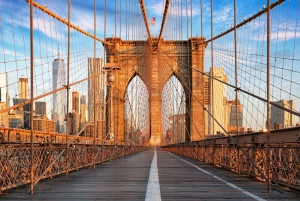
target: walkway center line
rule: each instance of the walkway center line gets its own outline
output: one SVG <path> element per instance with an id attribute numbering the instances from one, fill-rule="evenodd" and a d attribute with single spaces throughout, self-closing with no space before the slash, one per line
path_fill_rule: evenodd
<path id="1" fill-rule="evenodd" d="M 157 160 L 156 147 L 154 149 L 154 154 L 153 159 L 151 165 L 148 182 L 146 194 L 145 201 L 161 201 L 161 197 L 159 181 L 157 164 Z"/>
<path id="2" fill-rule="evenodd" d="M 243 193 L 244 194 L 249 196 L 258 201 L 266 201 L 266 200 L 255 195 L 235 185 L 209 172 L 189 162 L 169 152 L 169 154 L 179 159 L 192 166 L 196 168 L 204 173 L 205 173 L 212 176 L 214 178 L 220 181 L 237 190 Z"/>

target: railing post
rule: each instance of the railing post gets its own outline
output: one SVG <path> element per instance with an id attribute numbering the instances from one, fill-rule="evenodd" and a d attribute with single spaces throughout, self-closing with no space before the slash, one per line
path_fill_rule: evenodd
<path id="1" fill-rule="evenodd" d="M 93 134 L 94 132 L 93 139 L 94 137 L 93 144 L 92 153 L 93 159 L 92 164 L 93 162 L 93 167 L 95 170 L 96 166 L 96 157 L 95 159 L 96 154 L 95 150 L 96 146 L 96 142 L 97 122 L 98 118 L 97 120 L 98 112 L 97 114 L 98 104 L 97 105 L 98 98 L 97 100 L 98 96 L 97 90 L 99 90 L 98 87 L 98 81 L 97 76 L 98 71 L 97 68 L 96 47 L 96 0 L 94 0 L 94 57 L 93 61 L 94 77 L 94 123 Z"/>
<path id="2" fill-rule="evenodd" d="M 211 117 L 212 127 L 211 131 L 212 130 L 211 134 L 213 135 L 213 160 L 214 170 L 215 168 L 215 145 L 216 147 L 215 139 L 214 118 L 214 103 L 213 99 L 214 93 L 214 66 L 213 49 L 213 0 L 211 0 L 211 39 L 212 37 L 211 44 L 211 73 L 212 77 L 211 82 L 211 95 L 210 99 L 211 105 L 211 109 L 212 117 L 211 115 L 210 119 Z"/>
<path id="3" fill-rule="evenodd" d="M 30 88 L 31 92 L 30 109 L 30 125 L 31 133 L 30 137 L 31 145 L 31 154 L 30 159 L 31 157 L 30 180 L 30 194 L 33 194 L 34 192 L 34 155 L 33 150 L 34 152 L 33 141 L 33 134 L 34 136 L 33 129 L 33 91 L 34 93 L 33 87 L 34 67 L 34 41 L 33 34 L 34 36 L 33 25 L 33 0 L 30 0 L 30 58 L 30 80 L 31 84 Z"/>
<path id="4" fill-rule="evenodd" d="M 270 128 L 271 114 L 270 95 L 270 24 L 270 0 L 268 0 L 267 11 L 267 152 L 266 156 L 267 158 L 267 174 L 268 192 L 270 195 L 271 191 L 271 181 L 270 174 L 271 176 L 270 165 L 271 161 L 269 160 L 271 159 L 270 152 Z"/>
<path id="5" fill-rule="evenodd" d="M 66 177 L 68 177 L 68 173 L 69 169 L 68 164 L 68 144 L 68 136 L 70 131 L 69 106 L 69 91 L 70 87 L 69 86 L 70 68 L 70 24 L 71 6 L 71 0 L 68 0 L 68 56 L 67 63 L 68 61 L 67 68 L 67 83 L 66 87 L 67 93 L 67 101 L 66 112 L 66 116 L 65 116 L 67 123 L 66 121 L 67 126 L 66 131 L 66 159 L 65 157 L 66 163 Z"/>
<path id="6" fill-rule="evenodd" d="M 105 120 L 105 137 L 104 139 L 102 135 L 101 154 L 101 164 L 103 164 L 104 158 L 104 148 L 105 148 L 104 144 L 107 137 L 107 133 L 109 132 L 108 121 L 107 104 L 106 102 L 103 106 L 103 111 L 102 109 L 103 115 L 103 120 Z M 107 4 L 106 0 L 104 0 L 104 32 L 104 40 L 106 37 L 106 5 Z M 103 56 L 104 60 L 104 66 L 106 62 L 106 49 L 104 48 Z M 101 75 L 102 81 L 104 84 L 104 77 L 105 76 Z M 103 92 L 103 100 L 105 100 L 105 97 Z M 102 70 L 101 71 L 102 73 Z"/>
<path id="7" fill-rule="evenodd" d="M 239 128 L 238 111 L 238 85 L 237 87 L 238 81 L 238 76 L 237 51 L 237 37 L 236 20 L 236 0 L 234 0 L 234 48 L 235 66 L 235 88 L 236 86 L 235 93 L 235 105 L 236 113 L 236 123 L 237 141 L 236 146 L 237 156 L 236 161 L 237 165 L 238 177 L 240 177 L 240 173 L 239 156 Z"/>

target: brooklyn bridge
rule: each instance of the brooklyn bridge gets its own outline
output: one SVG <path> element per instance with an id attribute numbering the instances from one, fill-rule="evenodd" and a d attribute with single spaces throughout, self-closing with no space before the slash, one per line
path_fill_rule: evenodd
<path id="1" fill-rule="evenodd" d="M 91 1 L 69 0 L 59 1 L 8 0 L 0 2 L 0 187 L 0 200 L 238 200 L 300 200 L 300 17 L 300 0 L 271 0 L 258 1 L 222 0 L 97 0 Z"/>

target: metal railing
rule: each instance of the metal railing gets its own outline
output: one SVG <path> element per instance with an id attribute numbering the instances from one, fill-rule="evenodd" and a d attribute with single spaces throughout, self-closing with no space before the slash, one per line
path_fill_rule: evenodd
<path id="1" fill-rule="evenodd" d="M 215 148 L 212 139 L 208 139 L 201 141 L 190 142 L 168 145 L 163 147 L 163 150 L 197 160 L 203 162 L 214 165 L 219 168 L 223 168 L 236 173 L 254 178 L 261 181 L 267 182 L 267 156 L 268 158 L 267 149 L 267 143 L 262 139 L 266 138 L 266 133 L 255 133 L 244 136 L 241 134 L 240 139 L 241 143 L 237 146 L 234 145 L 228 137 L 215 138 L 216 142 Z M 273 140 L 270 144 L 270 179 L 273 184 L 278 184 L 290 188 L 300 190 L 300 149 L 299 140 L 291 141 L 287 140 L 298 136 L 299 130 L 294 129 L 294 131 L 286 131 L 285 133 L 281 132 L 281 137 L 278 139 L 278 133 L 271 133 L 273 139 L 277 139 L 277 143 Z M 251 160 L 247 159 L 250 155 Z M 285 141 L 281 139 L 287 139 Z M 215 150 L 215 154 L 212 152 Z"/>
<path id="2" fill-rule="evenodd" d="M 124 156 L 146 150 L 148 148 L 144 146 L 116 145 L 107 145 L 103 146 L 103 151 L 101 145 L 93 146 L 94 145 L 76 144 L 71 145 L 68 150 L 69 163 L 65 162 L 66 158 L 65 145 L 47 144 L 35 144 L 33 149 L 34 159 L 34 180 L 36 181 L 42 179 L 50 178 L 64 173 L 67 171 L 72 171 L 91 166 L 93 165 L 93 157 L 95 153 L 95 160 L 96 164 L 115 159 Z M 3 191 L 30 183 L 30 165 L 31 163 L 30 158 L 31 150 L 29 145 L 25 144 L 17 144 L 1 145 L 0 150 L 0 193 Z M 69 167 L 65 167 L 67 163 Z"/>

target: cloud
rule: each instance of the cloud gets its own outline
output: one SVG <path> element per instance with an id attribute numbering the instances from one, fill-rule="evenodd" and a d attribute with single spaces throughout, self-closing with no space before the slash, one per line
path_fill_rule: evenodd
<path id="1" fill-rule="evenodd" d="M 24 57 L 24 55 L 25 54 L 14 51 L 12 51 L 8 49 L 4 49 L 3 52 L 3 54 L 7 55 L 5 56 L 18 57 Z"/>
<path id="2" fill-rule="evenodd" d="M 271 35 L 271 40 L 275 40 L 282 41 L 298 38 L 300 37 L 300 31 L 279 31 L 277 32 L 272 32 Z"/>
<path id="3" fill-rule="evenodd" d="M 147 12 L 149 12 L 149 14 L 159 15 L 162 16 L 164 11 L 165 5 L 165 3 L 161 2 L 157 3 L 152 3 L 146 6 Z"/>
<path id="4" fill-rule="evenodd" d="M 40 32 L 44 34 L 50 38 L 60 40 L 65 40 L 64 35 L 58 32 L 67 32 L 67 25 L 64 24 L 38 9 L 34 8 L 34 30 Z M 18 17 L 12 18 L 9 11 L 3 12 L 2 19 L 4 26 L 8 25 L 13 23 L 15 30 L 19 28 L 24 29 L 30 29 L 30 25 L 29 10 L 25 4 L 24 4 L 22 8 L 19 6 L 15 9 L 14 14 Z M 86 30 L 94 29 L 93 18 L 93 13 L 88 12 L 84 9 L 75 7 L 71 11 L 71 23 L 82 28 Z M 62 4 L 60 2 L 58 7 L 55 3 L 48 3 L 46 8 L 50 10 L 54 13 L 61 17 L 68 17 L 67 8 L 67 4 L 60 5 Z M 44 2 L 37 2 L 41 5 L 44 5 Z M 20 17 L 22 12 L 22 18 Z M 72 28 L 71 31 L 75 31 Z M 12 25 L 9 26 L 12 27 Z"/>
<path id="5" fill-rule="evenodd" d="M 274 40 L 283 41 L 292 39 L 300 37 L 300 29 L 297 25 L 295 21 L 288 22 L 285 21 L 278 24 L 274 23 L 273 25 L 272 23 L 271 34 L 271 39 Z"/>
<path id="6" fill-rule="evenodd" d="M 13 40 L 5 40 L 6 44 L 21 44 L 26 45 L 23 43 L 25 43 L 29 40 L 30 20 L 29 14 L 29 10 L 24 6 L 24 8 L 17 7 L 14 12 L 15 17 L 11 16 L 10 12 L 5 12 L 3 15 L 2 20 L 3 26 L 7 28 L 5 29 L 4 30 L 4 37 L 13 35 Z M 34 26 L 34 30 L 42 33 L 46 35 L 51 38 L 53 38 L 52 33 L 55 29 L 55 23 L 50 21 L 47 14 L 43 14 L 40 10 L 34 9 L 34 18 L 33 22 Z M 7 33 L 11 33 L 9 34 L 7 36 Z"/>
<path id="7" fill-rule="evenodd" d="M 232 7 L 226 6 L 224 7 L 220 10 L 213 12 L 215 13 L 214 16 L 214 20 L 213 18 L 214 23 L 224 23 L 230 21 L 228 22 L 233 22 L 233 11 Z"/>
<path id="8" fill-rule="evenodd" d="M 275 31 L 277 32 L 273 31 L 275 32 L 271 32 L 271 36 L 270 36 L 272 41 L 276 41 L 280 42 L 284 41 L 288 41 L 288 40 L 300 38 L 300 31 Z M 256 35 L 250 39 L 257 41 L 266 41 L 267 34 L 266 30 L 264 34 Z"/>
<path id="9" fill-rule="evenodd" d="M 72 23 L 74 23 L 74 25 L 78 25 L 82 28 L 86 30 L 93 30 L 94 28 L 94 16 L 92 15 L 87 15 L 85 11 L 83 10 L 77 10 L 76 8 L 75 12 L 73 9 L 73 13 L 74 13 L 71 18 L 72 19 Z M 97 19 L 98 23 L 99 23 L 99 18 L 98 21 Z"/>
<path id="10" fill-rule="evenodd" d="M 293 55 L 292 51 L 289 49 L 282 49 L 284 50 L 279 50 L 271 54 L 276 55 L 276 57 L 282 57 L 283 58 L 292 57 Z"/>
<path id="11" fill-rule="evenodd" d="M 189 16 L 199 16 L 200 14 L 200 7 L 198 4 L 194 3 L 192 6 L 192 12 L 190 7 L 191 5 L 189 0 L 188 4 L 188 8 L 186 10 L 186 5 L 185 1 L 183 4 L 181 0 L 173 0 L 170 5 L 168 13 L 168 16 L 171 17 L 177 16 L 177 15 L 182 13 L 183 18 L 184 17 Z M 148 15 L 159 15 L 161 18 L 163 14 L 165 7 L 165 3 L 160 2 L 152 1 L 150 5 L 147 6 L 147 9 Z M 203 13 L 207 11 L 207 4 L 203 5 Z"/>
<path id="12" fill-rule="evenodd" d="M 295 22 L 284 22 L 277 25 L 276 23 L 272 23 L 271 26 L 271 36 L 270 36 L 272 41 L 279 41 L 277 42 L 285 41 L 293 39 L 296 39 L 300 37 L 300 29 Z M 265 41 L 267 36 L 267 25 L 265 21 L 265 18 L 262 18 L 262 20 L 256 20 L 253 22 L 251 22 L 243 26 L 247 26 L 248 32 L 249 30 L 252 34 L 251 39 L 257 41 Z"/>

